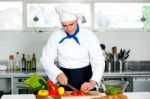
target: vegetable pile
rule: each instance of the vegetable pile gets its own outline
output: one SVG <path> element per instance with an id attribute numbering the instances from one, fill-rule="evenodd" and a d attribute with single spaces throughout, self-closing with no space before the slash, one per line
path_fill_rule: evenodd
<path id="1" fill-rule="evenodd" d="M 59 83 L 54 83 L 50 80 L 47 80 L 47 81 L 42 77 L 35 73 L 33 73 L 30 77 L 25 80 L 24 83 L 28 86 L 29 86 L 30 89 L 33 94 L 40 96 L 58 96 L 58 95 L 62 96 L 66 96 L 73 95 L 71 96 L 85 95 L 85 92 L 81 91 L 83 90 L 78 91 L 74 91 L 70 92 L 69 93 L 65 91 L 64 87 L 61 87 Z"/>
<path id="2" fill-rule="evenodd" d="M 96 99 L 127 99 L 129 98 L 125 95 L 123 95 L 123 92 L 121 88 L 113 86 L 107 86 L 105 93 L 107 95 Z"/>
<path id="3" fill-rule="evenodd" d="M 105 95 L 110 95 L 123 94 L 123 92 L 121 88 L 116 87 L 112 86 L 108 86 L 106 89 L 105 93 L 107 94 Z"/>

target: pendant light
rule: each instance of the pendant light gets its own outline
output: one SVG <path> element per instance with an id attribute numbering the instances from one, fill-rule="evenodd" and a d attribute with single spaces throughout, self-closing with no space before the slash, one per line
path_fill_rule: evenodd
<path id="1" fill-rule="evenodd" d="M 146 20 L 145 16 L 143 15 L 141 18 L 141 22 L 145 22 Z"/>
<path id="2" fill-rule="evenodd" d="M 34 16 L 33 20 L 35 23 L 35 33 L 36 31 L 36 25 L 39 20 L 39 19 L 35 14 L 35 18 Z"/>

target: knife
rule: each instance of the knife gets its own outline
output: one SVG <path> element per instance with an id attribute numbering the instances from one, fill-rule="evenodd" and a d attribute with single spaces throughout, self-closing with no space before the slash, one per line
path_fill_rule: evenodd
<path id="1" fill-rule="evenodd" d="M 78 89 L 68 83 L 69 84 L 65 85 L 74 91 L 80 91 Z M 85 94 L 91 95 L 95 95 L 100 93 L 96 91 L 95 91 L 89 91 Z"/>
<path id="2" fill-rule="evenodd" d="M 80 91 L 78 89 L 68 83 L 69 84 L 65 85 L 74 91 Z"/>

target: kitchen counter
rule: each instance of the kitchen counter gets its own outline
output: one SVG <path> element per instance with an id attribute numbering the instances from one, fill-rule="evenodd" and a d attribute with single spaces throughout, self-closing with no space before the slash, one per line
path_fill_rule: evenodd
<path id="1" fill-rule="evenodd" d="M 128 93 L 123 93 L 128 96 L 128 99 L 150 99 L 150 92 L 126 92 Z M 12 95 L 3 95 L 1 99 L 36 99 L 34 95 L 32 94 L 25 94 L 19 95 L 16 94 Z M 99 94 L 103 96 L 104 96 L 104 93 Z M 80 99 L 84 99 L 86 98 L 81 98 L 81 96 Z M 75 99 L 79 99 L 79 98 L 75 98 Z M 64 99 L 66 98 L 61 98 Z M 87 98 L 90 99 L 92 98 Z"/>
<path id="2" fill-rule="evenodd" d="M 105 71 L 104 76 L 150 76 L 150 71 L 131 71 L 127 70 L 129 71 L 123 71 L 119 72 L 121 71 L 115 72 L 106 72 Z"/>
<path id="3" fill-rule="evenodd" d="M 17 90 L 18 92 L 17 87 L 18 85 L 23 86 L 23 80 L 27 78 L 25 77 L 29 77 L 32 73 L 36 73 L 42 76 L 47 78 L 47 74 L 43 71 L 45 70 L 37 70 L 37 72 L 14 72 L 4 71 L 0 71 L 0 79 L 1 79 L 5 80 L 3 79 L 10 80 L 6 82 L 9 83 L 6 85 L 9 85 L 9 88 L 7 88 L 8 92 L 7 90 L 6 93 L 11 91 L 11 94 L 15 94 L 18 93 Z M 118 79 L 124 79 L 128 81 L 129 81 L 130 87 L 129 85 L 127 91 L 131 92 L 135 90 L 136 89 L 132 87 L 134 87 L 134 82 L 139 80 L 139 79 L 135 78 L 137 77 L 143 77 L 145 78 L 142 78 L 143 80 L 144 79 L 145 82 L 146 80 L 146 84 L 149 84 L 148 79 L 150 79 L 150 71 L 124 71 L 120 72 L 104 72 L 103 76 L 104 80 L 105 78 L 107 79 L 111 78 L 109 79 L 113 78 Z M 147 91 L 149 91 L 149 87 L 148 90 L 144 90 Z M 134 81 L 133 80 L 134 77 Z M 141 81 L 141 79 L 141 78 L 140 79 Z"/>
<path id="4" fill-rule="evenodd" d="M 150 76 L 150 71 L 131 71 L 127 70 L 129 71 L 114 72 L 104 72 L 103 76 Z M 36 72 L 19 72 L 21 71 L 17 72 L 13 72 L 5 71 L 0 71 L 0 78 L 4 78 L 2 77 L 6 78 L 9 77 L 7 78 L 14 77 L 27 77 L 31 75 L 33 73 L 34 73 Z M 38 74 L 42 76 L 47 76 L 45 72 L 42 70 L 38 70 L 36 73 Z"/>

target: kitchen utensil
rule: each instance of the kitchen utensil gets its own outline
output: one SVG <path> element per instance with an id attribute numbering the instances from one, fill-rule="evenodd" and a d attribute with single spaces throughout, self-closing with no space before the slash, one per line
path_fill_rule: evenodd
<path id="1" fill-rule="evenodd" d="M 130 49 L 127 51 L 126 52 L 124 58 L 127 59 L 129 57 Z"/>
<path id="2" fill-rule="evenodd" d="M 117 47 L 113 46 L 115 47 L 112 47 L 112 53 L 113 55 L 117 53 Z"/>
<path id="3" fill-rule="evenodd" d="M 100 46 L 103 52 L 103 54 L 106 60 L 106 56 L 105 45 L 104 44 L 100 44 Z"/>
<path id="4" fill-rule="evenodd" d="M 130 49 L 125 53 L 128 55 L 129 55 Z"/>
<path id="5" fill-rule="evenodd" d="M 124 59 L 126 59 L 130 56 L 128 55 L 124 57 L 126 58 Z"/>
<path id="6" fill-rule="evenodd" d="M 105 45 L 104 44 L 100 44 L 100 45 L 103 51 L 104 49 L 105 51 Z"/>
<path id="7" fill-rule="evenodd" d="M 78 89 L 68 83 L 67 86 L 68 87 L 74 91 L 80 91 Z"/>
<path id="8" fill-rule="evenodd" d="M 109 88 L 111 86 L 116 88 L 120 88 L 122 91 L 123 92 L 126 90 L 129 83 L 128 81 L 118 80 L 105 80 L 107 81 L 102 81 L 101 86 L 102 84 L 103 91 L 106 92 L 107 88 Z"/>

